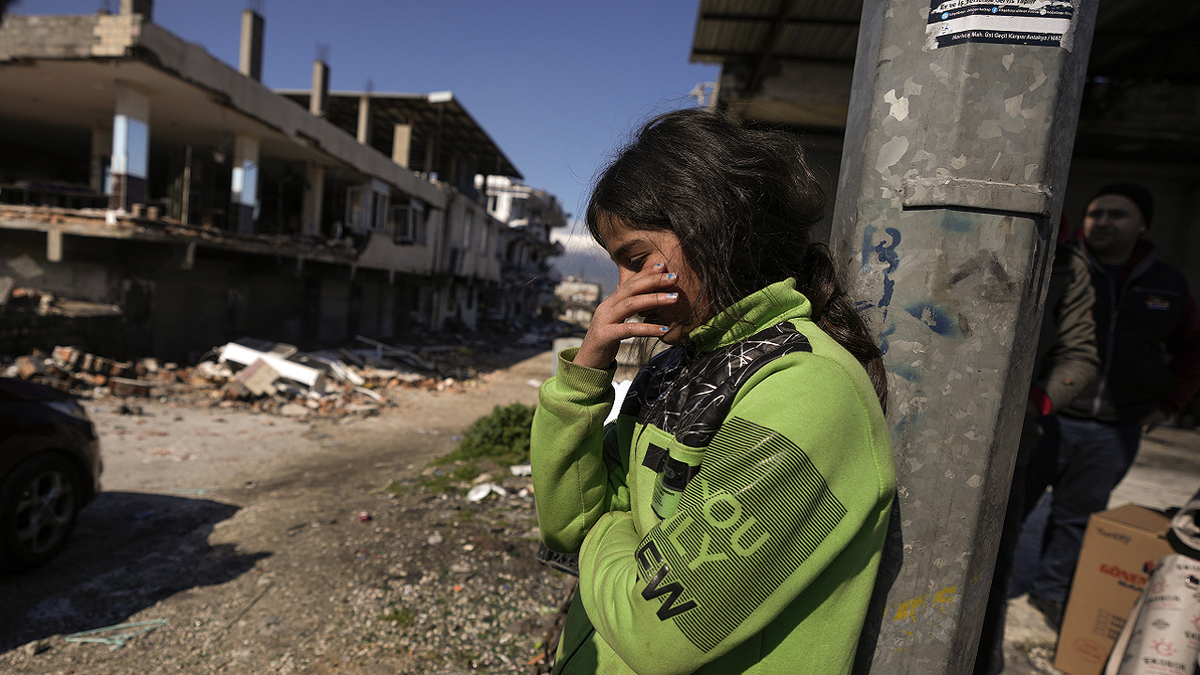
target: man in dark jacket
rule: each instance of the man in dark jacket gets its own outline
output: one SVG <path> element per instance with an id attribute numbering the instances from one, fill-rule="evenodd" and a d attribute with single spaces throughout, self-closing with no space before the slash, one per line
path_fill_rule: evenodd
<path id="1" fill-rule="evenodd" d="M 1065 218 L 1061 226 L 1046 296 L 1039 340 L 1035 353 L 1033 376 L 999 546 L 974 669 L 975 675 L 997 675 L 1004 670 L 1003 646 L 1007 604 L 1014 567 L 1014 557 L 1022 524 L 1041 493 L 1030 499 L 1026 498 L 1027 468 L 1034 457 L 1057 453 L 1057 439 L 1043 436 L 1042 422 L 1068 403 L 1094 380 L 1099 365 L 1093 315 L 1094 295 L 1088 265 L 1080 252 L 1066 244 L 1068 229 Z"/>
<path id="2" fill-rule="evenodd" d="M 1051 512 L 1046 525 L 1039 572 L 1030 585 L 1030 601 L 1058 628 L 1090 514 L 1106 508 L 1110 494 L 1131 466 L 1143 432 L 1158 426 L 1190 400 L 1200 388 L 1200 317 L 1183 273 L 1157 260 L 1154 244 L 1141 238 L 1153 216 L 1153 198 L 1143 186 L 1125 183 L 1106 186 L 1087 204 L 1080 250 L 1090 267 L 1095 299 L 1094 311 L 1100 368 L 1096 381 L 1049 420 L 1060 441 L 1056 465 L 1030 477 L 1031 496 L 1037 497 L 1048 483 L 1053 486 Z"/>

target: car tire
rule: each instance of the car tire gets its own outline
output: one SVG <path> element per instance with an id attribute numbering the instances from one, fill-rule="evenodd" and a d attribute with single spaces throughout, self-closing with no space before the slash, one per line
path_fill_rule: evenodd
<path id="1" fill-rule="evenodd" d="M 0 481 L 0 569 L 19 572 L 33 569 L 46 563 L 60 553 L 67 543 L 76 524 L 84 495 L 78 471 L 68 458 L 56 452 L 48 452 L 33 456 L 18 466 Z"/>

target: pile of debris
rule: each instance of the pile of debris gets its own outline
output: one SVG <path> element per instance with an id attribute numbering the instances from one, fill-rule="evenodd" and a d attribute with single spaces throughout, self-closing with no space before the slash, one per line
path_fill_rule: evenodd
<path id="1" fill-rule="evenodd" d="M 336 417 L 372 415 L 380 409 L 394 404 L 388 394 L 398 389 L 461 390 L 462 384 L 457 378 L 444 376 L 447 367 L 417 352 L 359 337 L 369 348 L 303 352 L 293 345 L 246 337 L 210 350 L 193 368 L 147 358 L 134 362 L 125 362 L 94 355 L 71 346 L 56 346 L 49 356 L 35 352 L 18 358 L 2 375 L 35 381 L 75 395 L 96 398 L 111 396 L 131 398 L 192 398 L 192 402 L 224 407 L 242 406 L 261 412 L 295 416 L 319 415 Z M 467 372 L 456 366 L 450 369 L 456 374 Z"/>

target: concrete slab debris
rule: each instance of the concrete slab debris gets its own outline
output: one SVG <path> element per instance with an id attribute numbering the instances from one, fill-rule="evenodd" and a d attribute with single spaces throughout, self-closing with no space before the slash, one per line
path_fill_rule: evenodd
<path id="1" fill-rule="evenodd" d="M 463 380 L 448 375 L 473 377 L 477 372 L 462 365 L 462 358 L 470 349 L 451 345 L 427 346 L 409 350 L 373 341 L 373 349 L 342 349 L 305 352 L 292 345 L 247 336 L 213 349 L 191 368 L 150 358 L 128 361 L 112 359 L 68 345 L 55 346 L 48 355 L 38 351 L 15 358 L 6 369 L 0 365 L 0 375 L 32 380 L 87 398 L 114 396 L 132 399 L 158 398 L 164 402 L 176 397 L 206 400 L 214 407 L 248 407 L 258 412 L 290 416 L 312 415 L 341 418 L 344 422 L 377 414 L 382 408 L 400 404 L 404 397 L 398 392 L 411 387 L 441 392 L 462 391 Z M 409 362 L 417 362 L 428 367 L 416 368 Z"/>
<path id="2" fill-rule="evenodd" d="M 217 362 L 231 361 L 246 366 L 250 366 L 256 361 L 262 360 L 273 369 L 282 377 L 293 380 L 312 388 L 317 388 L 322 382 L 324 375 L 322 371 L 287 359 L 279 356 L 275 353 L 260 351 L 232 341 L 220 349 L 220 355 Z"/>
<path id="3" fill-rule="evenodd" d="M 127 396 L 148 398 L 152 387 L 152 383 L 126 378 L 113 377 L 108 379 L 108 384 L 109 388 L 114 395 L 121 396 Z"/>
<path id="4" fill-rule="evenodd" d="M 276 390 L 274 383 L 280 378 L 280 374 L 262 359 L 258 359 L 236 374 L 236 379 L 242 383 L 250 392 L 258 396 L 274 394 Z"/>

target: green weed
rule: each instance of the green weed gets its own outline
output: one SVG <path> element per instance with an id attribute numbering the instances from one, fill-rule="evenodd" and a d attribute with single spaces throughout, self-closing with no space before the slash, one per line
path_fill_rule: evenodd
<path id="1" fill-rule="evenodd" d="M 488 458 L 503 466 L 529 462 L 530 434 L 534 408 L 517 402 L 505 407 L 495 406 L 491 414 L 475 420 L 465 431 L 463 439 L 455 450 L 434 463 L 441 464 L 452 461 Z"/>
<path id="2" fill-rule="evenodd" d="M 397 626 L 402 628 L 407 627 L 413 624 L 415 619 L 410 611 L 403 609 L 396 609 L 380 617 L 383 622 L 394 622 Z"/>

